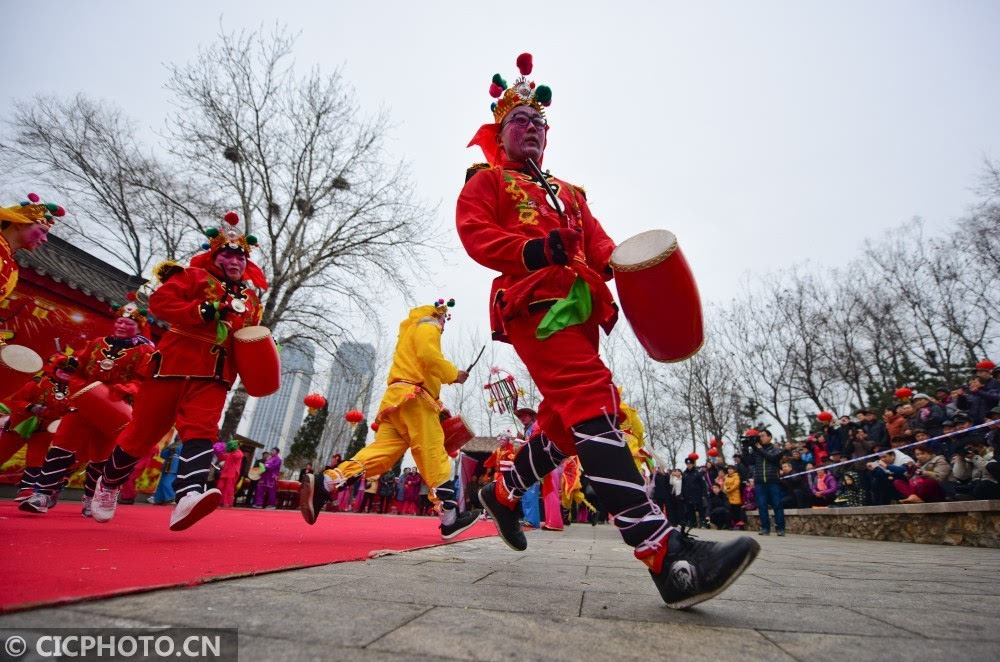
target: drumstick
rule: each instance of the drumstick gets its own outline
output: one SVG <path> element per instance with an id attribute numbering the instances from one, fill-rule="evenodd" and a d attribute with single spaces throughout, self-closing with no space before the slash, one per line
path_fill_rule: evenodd
<path id="1" fill-rule="evenodd" d="M 485 350 L 486 345 L 484 344 L 482 348 L 478 354 L 476 358 L 469 366 L 465 372 L 469 373 L 474 367 L 478 362 L 482 356 Z"/>
<path id="2" fill-rule="evenodd" d="M 544 176 L 535 162 L 530 157 L 526 159 L 526 163 L 533 175 L 545 189 L 552 200 L 557 211 L 561 217 L 565 218 L 562 205 L 553 189 Z"/>

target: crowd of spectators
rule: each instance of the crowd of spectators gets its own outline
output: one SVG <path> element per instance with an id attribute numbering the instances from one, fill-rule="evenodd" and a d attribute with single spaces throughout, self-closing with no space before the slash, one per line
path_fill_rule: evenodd
<path id="1" fill-rule="evenodd" d="M 653 498 L 667 513 L 670 520 L 694 527 L 744 528 L 746 511 L 759 511 L 761 533 L 771 532 L 770 510 L 774 510 L 774 527 L 780 536 L 784 531 L 784 508 L 847 507 L 1000 498 L 1000 464 L 995 457 L 1000 438 L 1000 369 L 986 361 L 977 364 L 975 373 L 964 385 L 937 389 L 934 394 L 919 393 L 879 413 L 862 407 L 851 416 L 830 417 L 819 430 L 803 439 L 776 443 L 769 430 L 751 431 L 729 465 L 720 457 L 698 467 L 696 454 L 687 457 L 685 469 L 666 472 L 660 467 L 653 478 Z M 993 420 L 997 425 L 970 429 Z"/>

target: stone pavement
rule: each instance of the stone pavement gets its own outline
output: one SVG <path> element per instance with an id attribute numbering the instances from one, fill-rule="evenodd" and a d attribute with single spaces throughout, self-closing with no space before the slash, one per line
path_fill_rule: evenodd
<path id="1" fill-rule="evenodd" d="M 646 573 L 610 526 L 574 525 L 562 533 L 530 532 L 528 553 L 514 553 L 493 537 L 352 563 L 344 563 L 0 616 L 0 628 L 61 627 L 140 627 L 159 624 L 239 628 L 240 660 L 410 660 L 427 656 L 442 659 L 512 660 L 759 659 L 852 662 L 903 658 L 971 660 L 996 659 L 1000 636 L 1000 554 L 996 550 L 802 536 L 758 537 L 764 550 L 745 575 L 721 596 L 683 613 L 664 607 Z M 722 540 L 737 534 L 728 532 L 697 532 L 703 539 Z"/>

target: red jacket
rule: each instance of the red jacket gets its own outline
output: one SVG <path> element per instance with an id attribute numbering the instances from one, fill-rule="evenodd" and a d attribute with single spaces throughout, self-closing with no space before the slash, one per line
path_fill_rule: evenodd
<path id="1" fill-rule="evenodd" d="M 173 271 L 150 296 L 149 309 L 155 316 L 169 323 L 170 328 L 158 345 L 151 359 L 153 379 L 191 379 L 220 381 L 228 388 L 237 377 L 233 359 L 233 332 L 245 327 L 259 324 L 263 310 L 255 289 L 247 283 L 226 283 L 203 269 L 189 267 Z M 227 313 L 222 322 L 203 320 L 200 306 L 206 302 L 218 305 L 219 309 L 233 308 L 235 300 L 236 309 Z M 225 327 L 225 338 L 220 341 L 220 324 Z"/>
<path id="2" fill-rule="evenodd" d="M 612 275 L 608 262 L 615 245 L 591 213 L 582 190 L 554 177 L 547 178 L 566 210 L 567 219 L 562 219 L 551 203 L 544 189 L 520 169 L 520 164 L 509 162 L 503 166 L 482 169 L 469 178 L 458 199 L 456 221 L 459 235 L 468 254 L 480 264 L 501 273 L 493 282 L 490 301 L 491 325 L 494 339 L 506 340 L 504 322 L 544 309 L 566 296 L 578 275 L 590 286 L 594 306 L 592 319 L 610 329 L 616 318 L 616 305 L 605 283 Z M 551 230 L 568 227 L 583 230 L 582 252 L 571 260 L 569 265 L 554 265 L 531 270 L 527 264 L 525 252 L 531 239 L 545 239 Z"/>
<path id="3" fill-rule="evenodd" d="M 93 339 L 83 351 L 76 355 L 80 363 L 80 368 L 74 373 L 70 388 L 74 392 L 80 388 L 95 381 L 100 381 L 109 385 L 121 385 L 121 392 L 134 395 L 138 390 L 138 385 L 146 374 L 149 359 L 155 350 L 152 342 L 142 336 L 136 336 L 130 339 L 120 341 L 110 336 Z"/>

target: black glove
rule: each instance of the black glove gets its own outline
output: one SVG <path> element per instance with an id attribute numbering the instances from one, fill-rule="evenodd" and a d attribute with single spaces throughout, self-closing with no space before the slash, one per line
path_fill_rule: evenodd
<path id="1" fill-rule="evenodd" d="M 548 237 L 532 239 L 526 242 L 523 249 L 523 260 L 528 269 L 533 271 L 547 266 L 567 264 L 572 256 L 578 252 L 583 238 L 581 231 L 561 228 L 550 231 Z"/>

